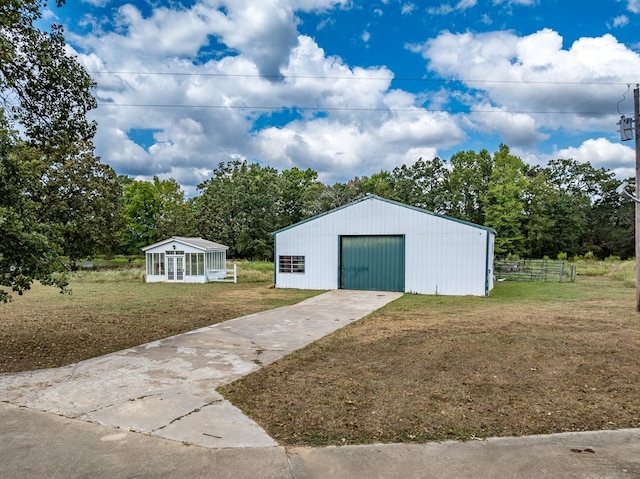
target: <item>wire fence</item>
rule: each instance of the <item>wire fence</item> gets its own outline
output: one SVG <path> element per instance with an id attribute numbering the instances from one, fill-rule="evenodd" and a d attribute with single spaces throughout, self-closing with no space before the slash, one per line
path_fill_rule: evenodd
<path id="1" fill-rule="evenodd" d="M 576 273 L 576 266 L 565 261 L 557 260 L 535 259 L 518 259 L 516 260 L 506 259 L 494 261 L 494 273 L 496 281 L 503 281 L 508 280 L 515 281 L 562 282 L 567 281 L 571 282 L 575 281 Z"/>

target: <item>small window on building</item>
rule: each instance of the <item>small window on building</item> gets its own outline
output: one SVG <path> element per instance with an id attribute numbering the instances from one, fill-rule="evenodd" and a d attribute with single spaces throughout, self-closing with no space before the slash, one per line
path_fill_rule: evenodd
<path id="1" fill-rule="evenodd" d="M 204 275 L 204 253 L 185 253 L 185 275 L 190 276 L 200 276 Z"/>
<path id="2" fill-rule="evenodd" d="M 305 274 L 305 256 L 279 256 L 279 273 L 294 273 Z"/>
<path id="3" fill-rule="evenodd" d="M 147 275 L 165 275 L 165 253 L 147 253 L 146 257 L 147 267 Z"/>

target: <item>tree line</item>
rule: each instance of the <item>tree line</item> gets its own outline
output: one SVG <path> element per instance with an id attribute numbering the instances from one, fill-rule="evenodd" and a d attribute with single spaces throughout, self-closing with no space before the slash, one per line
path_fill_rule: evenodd
<path id="1" fill-rule="evenodd" d="M 419 159 L 414 163 L 345 182 L 326 185 L 319 181 L 317 171 L 293 168 L 280 172 L 268 166 L 236 160 L 219 164 L 210 178 L 198 186 L 198 195 L 187 200 L 174 180 L 133 181 L 122 177 L 118 180 L 123 185 L 122 210 L 124 228 L 119 231 L 121 253 L 138 254 L 142 247 L 172 235 L 200 236 L 229 246 L 231 258 L 271 259 L 273 252 L 273 232 L 282 228 L 343 205 L 369 194 L 373 194 L 450 217 L 490 227 L 496 230 L 496 254 L 526 257 L 556 257 L 560 254 L 570 257 L 589 253 L 596 257 L 618 256 L 625 259 L 634 255 L 634 204 L 620 198 L 616 191 L 621 182 L 609 171 L 570 159 L 557 159 L 544 166 L 530 166 L 512 154 L 505 144 L 494 153 L 465 151 L 454 154 L 448 162 L 437 158 L 429 160 Z"/>

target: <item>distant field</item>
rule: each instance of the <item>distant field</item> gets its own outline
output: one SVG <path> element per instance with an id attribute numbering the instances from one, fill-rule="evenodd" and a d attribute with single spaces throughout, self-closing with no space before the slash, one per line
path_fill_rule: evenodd
<path id="1" fill-rule="evenodd" d="M 72 294 L 61 294 L 55 289 L 37 284 L 22 296 L 14 295 L 13 303 L 0 304 L 0 372 L 12 372 L 60 366 L 140 344 L 255 312 L 298 302 L 318 293 L 313 291 L 273 289 L 273 263 L 239 263 L 239 283 L 175 284 L 143 283 L 143 269 L 92 271 L 80 271 L 70 276 Z"/>
<path id="2" fill-rule="evenodd" d="M 220 390 L 284 445 L 333 445 L 381 442 L 421 442 L 434 440 L 513 436 L 557 432 L 640 427 L 640 315 L 635 312 L 634 263 L 585 262 L 579 264 L 576 283 L 541 283 L 499 282 L 489 298 L 406 295 L 375 313 Z"/>

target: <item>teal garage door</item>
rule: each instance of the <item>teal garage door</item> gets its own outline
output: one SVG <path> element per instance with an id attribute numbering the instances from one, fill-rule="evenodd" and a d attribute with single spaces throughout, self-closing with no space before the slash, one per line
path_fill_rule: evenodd
<path id="1" fill-rule="evenodd" d="M 340 236 L 340 288 L 344 289 L 403 292 L 405 275 L 404 266 L 405 262 L 404 245 L 404 236 Z"/>

